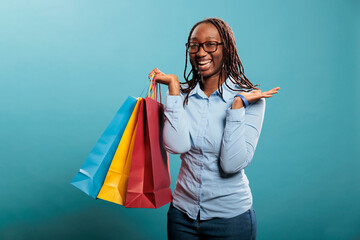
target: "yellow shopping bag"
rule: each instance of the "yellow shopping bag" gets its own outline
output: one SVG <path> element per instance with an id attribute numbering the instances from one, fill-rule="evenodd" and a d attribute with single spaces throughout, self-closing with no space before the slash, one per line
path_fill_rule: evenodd
<path id="1" fill-rule="evenodd" d="M 139 98 L 127 125 L 119 144 L 112 161 L 102 187 L 97 197 L 101 199 L 119 204 L 124 206 L 125 200 L 129 174 L 133 149 L 134 142 L 137 122 L 140 104 L 143 99 Z"/>

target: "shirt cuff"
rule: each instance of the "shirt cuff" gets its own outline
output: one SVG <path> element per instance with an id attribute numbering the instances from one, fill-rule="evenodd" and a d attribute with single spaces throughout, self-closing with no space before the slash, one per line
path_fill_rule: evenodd
<path id="1" fill-rule="evenodd" d="M 182 99 L 180 95 L 167 95 L 165 101 L 165 108 L 171 110 L 175 110 L 183 108 L 183 104 Z"/>
<path id="2" fill-rule="evenodd" d="M 243 107 L 239 109 L 227 109 L 226 114 L 226 121 L 231 122 L 240 122 L 244 121 L 245 117 L 245 108 Z"/>

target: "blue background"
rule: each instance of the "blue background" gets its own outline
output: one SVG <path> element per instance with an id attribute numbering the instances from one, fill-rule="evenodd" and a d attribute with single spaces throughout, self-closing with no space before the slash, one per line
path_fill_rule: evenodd
<path id="1" fill-rule="evenodd" d="M 116 112 L 128 95 L 139 96 L 148 83 L 146 74 L 156 66 L 166 73 L 173 73 L 182 78 L 185 58 L 185 43 L 192 25 L 206 17 L 219 17 L 227 21 L 234 31 L 240 56 L 247 76 L 255 84 L 259 83 L 263 91 L 280 85 L 280 93 L 268 100 L 263 129 L 253 161 L 246 170 L 253 193 L 258 225 L 258 239 L 360 239 L 360 156 L 359 152 L 360 50 L 360 2 L 355 0 L 333 1 L 214 1 L 155 1 L 31 0 L 9 0 L 0 2 L 0 177 L 0 239 L 166 239 L 166 206 L 159 209 L 128 209 L 105 201 L 92 199 L 70 185 L 72 179 Z M 180 166 L 179 156 L 171 155 L 172 189 Z"/>

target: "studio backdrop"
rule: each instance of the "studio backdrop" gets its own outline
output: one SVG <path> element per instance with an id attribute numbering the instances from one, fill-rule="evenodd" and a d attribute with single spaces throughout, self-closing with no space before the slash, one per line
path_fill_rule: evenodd
<path id="1" fill-rule="evenodd" d="M 106 128 L 128 96 L 141 96 L 143 89 L 149 86 L 148 74 L 155 66 L 166 73 L 176 74 L 182 82 L 186 53 L 185 44 L 192 25 L 206 17 L 220 17 L 229 24 L 234 32 L 240 57 L 247 77 L 265 91 L 277 86 L 281 87 L 280 93 L 267 100 L 264 123 L 253 161 L 245 170 L 250 182 L 258 224 L 258 239 L 360 239 L 360 178 L 359 129 L 360 4 L 355 0 L 306 1 L 218 1 L 112 0 L 108 1 L 62 0 L 6 0 L 0 2 L 0 195 L 0 239 L 166 239 L 166 215 L 169 205 L 154 209 L 131 209 L 102 200 L 95 200 L 75 188 L 70 183 Z M 181 161 L 178 155 L 170 155 L 171 189 L 174 189 Z"/>

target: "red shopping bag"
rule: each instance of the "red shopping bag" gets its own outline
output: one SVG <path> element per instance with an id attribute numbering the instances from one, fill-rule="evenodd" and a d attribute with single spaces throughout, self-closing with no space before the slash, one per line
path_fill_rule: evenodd
<path id="1" fill-rule="evenodd" d="M 169 156 L 162 146 L 162 131 L 164 119 L 163 118 L 163 108 L 162 104 L 153 99 L 147 97 L 141 103 L 138 118 L 136 133 L 134 143 L 128 182 L 125 207 L 140 208 L 158 208 L 172 201 L 172 197 L 170 185 Z"/>

